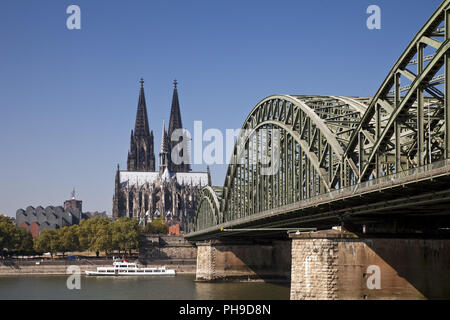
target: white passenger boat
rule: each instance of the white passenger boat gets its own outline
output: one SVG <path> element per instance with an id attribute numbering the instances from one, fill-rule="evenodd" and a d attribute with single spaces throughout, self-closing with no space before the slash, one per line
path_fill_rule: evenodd
<path id="1" fill-rule="evenodd" d="M 87 276 L 163 276 L 174 275 L 176 274 L 175 270 L 166 269 L 165 266 L 157 268 L 138 268 L 136 263 L 131 263 L 125 260 L 123 261 L 115 261 L 112 267 L 97 267 L 97 271 L 85 271 Z"/>

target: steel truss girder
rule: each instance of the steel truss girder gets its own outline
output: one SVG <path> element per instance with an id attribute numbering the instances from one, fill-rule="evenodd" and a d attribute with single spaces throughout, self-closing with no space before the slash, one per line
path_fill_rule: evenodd
<path id="1" fill-rule="evenodd" d="M 366 181 L 378 176 L 397 172 L 447 157 L 445 154 L 438 155 L 437 149 L 429 150 L 434 144 L 430 141 L 437 139 L 440 123 L 433 116 L 433 124 L 428 113 L 428 124 L 424 104 L 424 92 L 441 92 L 435 87 L 444 81 L 437 82 L 432 79 L 443 78 L 443 76 L 435 77 L 436 73 L 445 66 L 446 59 L 449 55 L 450 44 L 447 34 L 443 42 L 432 38 L 439 36 L 435 34 L 436 29 L 443 24 L 448 28 L 446 18 L 449 9 L 450 1 L 445 0 L 416 36 L 394 66 L 370 103 L 368 108 L 357 129 L 352 136 L 345 152 L 345 158 L 357 159 L 357 165 L 361 170 L 358 182 Z M 373 124 L 375 123 L 377 130 L 374 143 L 367 149 L 365 139 L 360 139 L 361 133 Z M 382 164 L 379 159 L 393 153 L 396 161 L 392 165 L 390 170 L 381 170 Z M 416 151 L 401 147 L 412 144 L 401 140 L 408 132 L 413 133 L 413 146 Z M 401 76 L 412 83 L 408 86 L 400 87 Z M 406 68 L 410 65 L 417 65 L 417 73 L 413 73 Z M 424 56 L 425 47 L 435 51 L 432 55 Z M 383 123 L 379 114 L 381 108 L 385 112 L 385 119 Z M 432 158 L 425 159 L 425 154 L 435 154 Z M 447 122 L 442 114 L 441 122 Z M 394 97 L 389 96 L 390 92 L 394 92 Z M 447 133 L 446 138 L 447 146 L 449 139 Z M 427 134 L 429 142 L 424 141 Z M 393 150 L 387 147 L 392 144 Z M 447 91 L 444 96 L 448 99 Z M 401 159 L 408 159 L 406 163 Z"/>
<path id="2" fill-rule="evenodd" d="M 219 201 L 224 222 L 250 215 L 282 203 L 290 203 L 325 192 L 329 192 L 345 184 L 341 180 L 344 175 L 344 167 L 342 162 L 345 144 L 337 139 L 337 133 L 356 127 L 351 121 L 344 121 L 340 124 L 332 123 L 326 120 L 338 117 L 342 120 L 355 119 L 359 121 L 366 107 L 362 102 L 342 97 L 331 97 L 283 96 L 279 95 L 266 98 L 255 107 L 246 120 L 242 128 L 247 131 L 242 132 L 234 149 L 231 163 L 228 169 L 225 181 L 223 200 Z M 280 173 L 274 176 L 260 177 L 258 165 L 248 165 L 251 151 L 261 152 L 260 147 L 255 148 L 256 142 L 251 139 L 262 129 L 281 130 L 280 151 Z M 202 208 L 207 207 L 213 208 L 211 201 L 198 202 L 198 214 L 205 214 Z M 346 163 L 347 170 L 356 174 L 358 169 L 351 158 Z M 207 218 L 197 217 L 197 227 L 200 227 L 201 221 L 212 221 L 213 214 L 209 213 Z M 293 188 L 300 195 L 285 196 L 289 189 Z M 271 139 L 267 138 L 268 149 L 273 148 Z"/>
<path id="3" fill-rule="evenodd" d="M 196 230 L 201 230 L 222 223 L 222 215 L 220 209 L 220 202 L 218 197 L 216 193 L 212 187 L 207 186 L 200 192 L 198 204 L 196 206 L 194 221 L 194 225 Z"/>
<path id="4" fill-rule="evenodd" d="M 196 231 L 235 221 L 311 198 L 317 195 L 383 176 L 422 166 L 436 161 L 450 158 L 450 67 L 450 0 L 445 0 L 415 37 L 393 67 L 373 98 L 356 98 L 332 96 L 277 95 L 266 98 L 255 107 L 244 122 L 243 129 L 247 129 L 252 133 L 238 138 L 227 173 L 222 194 L 219 198 L 212 188 L 206 188 L 202 194 L 196 210 Z M 262 153 L 263 142 L 270 151 L 276 150 L 279 154 L 280 173 L 270 177 L 261 175 L 261 166 L 250 162 L 251 152 Z M 263 129 L 280 130 L 281 134 L 279 148 L 274 147 L 271 133 L 259 142 L 252 137 Z M 425 48 L 434 53 L 425 55 Z M 417 70 L 408 70 L 409 66 L 415 66 Z M 441 69 L 445 74 L 436 76 Z M 236 159 L 243 159 L 242 163 L 236 163 Z"/>

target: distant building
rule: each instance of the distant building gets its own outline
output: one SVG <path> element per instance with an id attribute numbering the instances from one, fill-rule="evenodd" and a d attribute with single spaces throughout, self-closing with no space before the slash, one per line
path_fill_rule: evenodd
<path id="1" fill-rule="evenodd" d="M 34 207 L 30 206 L 25 209 L 18 209 L 16 212 L 16 225 L 26 230 L 31 232 L 33 237 L 37 237 L 42 230 L 47 229 L 51 229 L 55 230 L 67 226 L 78 224 L 84 219 L 88 219 L 96 217 L 104 217 L 109 218 L 105 212 L 89 212 L 83 213 L 81 210 L 81 205 L 82 201 L 76 200 L 73 192 L 73 199 L 65 201 L 64 207 L 60 206 L 55 207 L 53 206 L 49 206 L 44 209 L 42 206 Z"/>
<path id="2" fill-rule="evenodd" d="M 82 212 L 82 201 L 80 200 L 76 200 L 75 197 L 75 188 L 72 193 L 72 197 L 70 200 L 66 200 L 64 203 L 64 209 L 67 210 L 71 209 L 74 210 L 80 210 L 78 211 Z"/>
<path id="3" fill-rule="evenodd" d="M 158 172 L 155 168 L 154 137 L 149 125 L 143 83 L 141 78 L 141 84 L 136 118 L 135 129 L 131 131 L 130 148 L 127 161 L 127 171 L 122 171 L 117 167 L 115 182 L 115 191 L 113 199 L 113 218 L 130 217 L 137 219 L 141 225 L 145 225 L 160 217 L 170 226 L 178 225 L 178 234 L 189 229 L 193 220 L 195 204 L 202 188 L 211 184 L 210 172 L 191 172 L 189 161 L 182 161 L 176 164 L 172 159 L 172 152 L 177 152 L 184 160 L 183 151 L 178 143 L 189 137 L 181 136 L 178 141 L 172 141 L 172 135 L 174 131 L 183 129 L 176 80 L 174 82 L 174 88 L 168 130 L 163 124 L 161 146 L 158 161 Z"/>
<path id="4" fill-rule="evenodd" d="M 178 224 L 176 224 L 169 227 L 169 235 L 173 235 L 178 236 L 180 235 L 180 225 Z"/>

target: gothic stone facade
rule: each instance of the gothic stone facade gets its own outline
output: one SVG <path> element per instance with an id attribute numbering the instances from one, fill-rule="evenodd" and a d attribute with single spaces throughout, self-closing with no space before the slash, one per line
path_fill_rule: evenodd
<path id="1" fill-rule="evenodd" d="M 196 201 L 202 188 L 211 184 L 210 172 L 192 172 L 189 163 L 172 163 L 172 152 L 180 152 L 179 147 L 183 137 L 173 142 L 171 138 L 174 131 L 182 128 L 181 114 L 176 80 L 174 83 L 174 87 L 168 132 L 163 125 L 161 147 L 158 160 L 159 169 L 155 171 L 155 163 L 153 131 L 150 131 L 142 79 L 139 97 L 135 128 L 131 133 L 130 146 L 127 163 L 127 171 L 122 171 L 117 167 L 115 182 L 115 191 L 113 199 L 113 218 L 117 219 L 124 216 L 138 219 L 141 225 L 145 225 L 157 218 L 162 218 L 170 225 L 179 224 L 182 231 L 189 231 L 193 218 Z"/>

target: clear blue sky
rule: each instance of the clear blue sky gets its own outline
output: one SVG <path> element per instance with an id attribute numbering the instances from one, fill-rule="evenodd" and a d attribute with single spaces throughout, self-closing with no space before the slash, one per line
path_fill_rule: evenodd
<path id="1" fill-rule="evenodd" d="M 368 96 L 373 95 L 400 54 L 441 2 L 437 0 L 369 0 L 262 1 L 136 0 L 127 1 L 1 0 L 0 7 L 0 212 L 14 217 L 16 209 L 32 206 L 62 205 L 74 186 L 86 209 L 111 212 L 115 169 L 117 162 L 125 169 L 130 132 L 134 125 L 138 96 L 139 78 L 144 76 L 150 124 L 155 134 L 155 151 L 159 151 L 162 121 L 169 118 L 173 78 L 178 78 L 181 109 L 184 125 L 191 131 L 195 120 L 204 120 L 203 128 L 239 128 L 254 105 L 267 96 L 274 94 L 310 94 Z M 79 5 L 82 12 L 82 30 L 69 31 L 66 27 L 66 8 L 73 3 Z M 373 3 L 382 8 L 382 30 L 373 31 L 366 29 L 366 9 Z M 226 170 L 225 166 L 212 166 L 213 183 L 222 186 Z M 193 169 L 204 170 L 204 165 Z"/>

